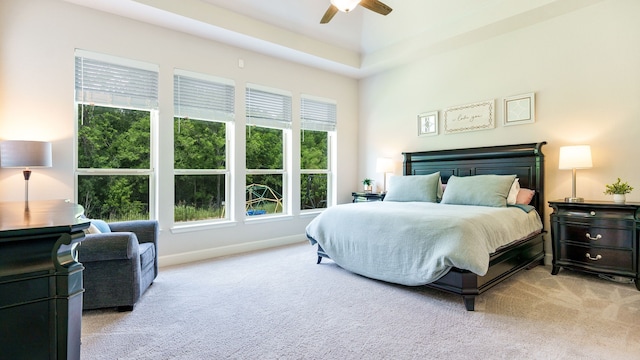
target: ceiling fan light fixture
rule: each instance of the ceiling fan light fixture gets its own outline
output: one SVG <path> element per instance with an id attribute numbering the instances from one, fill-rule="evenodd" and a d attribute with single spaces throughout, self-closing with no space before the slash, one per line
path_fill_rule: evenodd
<path id="1" fill-rule="evenodd" d="M 330 0 L 331 4 L 337 8 L 339 10 L 343 12 L 349 12 L 353 10 L 353 9 L 357 7 L 361 0 Z"/>

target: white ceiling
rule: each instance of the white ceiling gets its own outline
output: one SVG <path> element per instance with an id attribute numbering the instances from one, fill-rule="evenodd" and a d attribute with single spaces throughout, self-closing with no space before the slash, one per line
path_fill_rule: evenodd
<path id="1" fill-rule="evenodd" d="M 389 15 L 383 16 L 360 7 L 349 13 L 337 13 L 329 24 L 319 24 L 320 19 L 330 4 L 328 0 L 72 0 L 65 1 L 188 33 L 274 56 L 358 78 L 364 77 L 418 57 L 428 56 L 496 36 L 570 12 L 603 0 L 381 0 L 394 9 Z"/>

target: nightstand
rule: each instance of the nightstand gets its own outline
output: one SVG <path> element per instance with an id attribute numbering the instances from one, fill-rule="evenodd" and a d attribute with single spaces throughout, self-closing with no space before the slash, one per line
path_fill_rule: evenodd
<path id="1" fill-rule="evenodd" d="M 352 192 L 353 200 L 352 202 L 357 202 L 378 201 L 382 201 L 387 193 L 376 193 L 356 192 Z"/>
<path id="2" fill-rule="evenodd" d="M 640 278 L 638 254 L 640 233 L 640 203 L 618 203 L 602 201 L 587 201 L 580 203 L 566 202 L 562 200 L 548 202 L 553 209 L 551 216 L 551 233 L 552 237 L 553 265 L 552 274 L 556 275 L 561 267 L 593 273 L 625 277 L 635 279 L 636 288 L 640 290 Z"/>

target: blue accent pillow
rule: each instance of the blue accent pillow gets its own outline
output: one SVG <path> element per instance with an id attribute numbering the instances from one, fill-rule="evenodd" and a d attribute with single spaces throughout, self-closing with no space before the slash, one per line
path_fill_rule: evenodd
<path id="1" fill-rule="evenodd" d="M 448 204 L 485 206 L 496 207 L 507 207 L 507 198 L 513 183 L 517 175 L 477 175 L 462 177 L 452 176 L 449 178 L 441 203 Z"/>
<path id="2" fill-rule="evenodd" d="M 101 234 L 102 233 L 110 233 L 111 231 L 108 225 L 105 221 L 97 219 L 91 219 L 91 224 L 95 226 Z"/>
<path id="3" fill-rule="evenodd" d="M 434 202 L 438 202 L 438 190 L 440 182 L 440 171 L 432 174 L 427 175 L 393 176 L 389 178 L 388 190 L 383 201 L 411 202 L 409 201 Z"/>

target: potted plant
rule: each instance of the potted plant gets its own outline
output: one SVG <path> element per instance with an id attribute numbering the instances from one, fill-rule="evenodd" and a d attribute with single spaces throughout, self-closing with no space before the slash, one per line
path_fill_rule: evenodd
<path id="1" fill-rule="evenodd" d="M 605 185 L 605 189 L 604 194 L 609 195 L 613 195 L 614 202 L 619 203 L 624 203 L 626 200 L 625 194 L 630 193 L 634 188 L 626 182 L 622 182 L 620 178 L 617 178 L 617 181 L 614 183 Z"/>
<path id="2" fill-rule="evenodd" d="M 372 188 L 373 180 L 369 178 L 365 178 L 362 182 L 363 183 L 364 191 L 368 193 L 372 192 Z"/>

